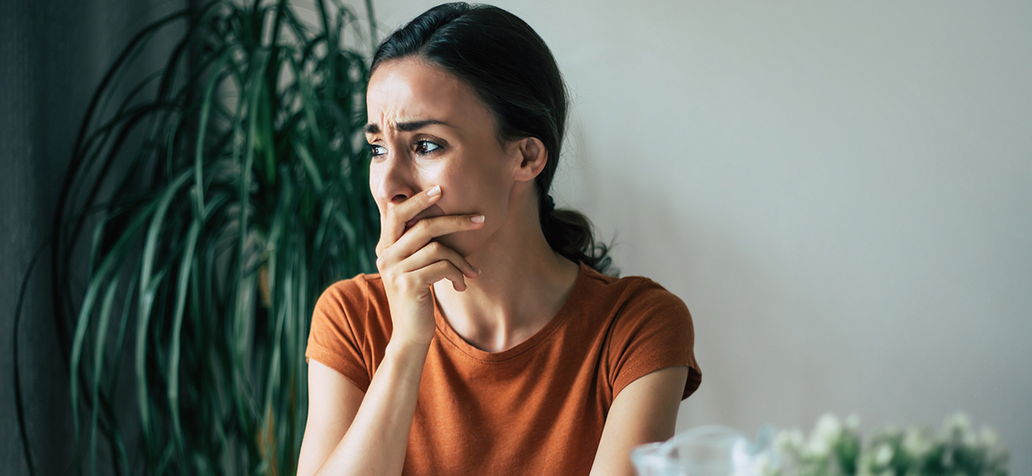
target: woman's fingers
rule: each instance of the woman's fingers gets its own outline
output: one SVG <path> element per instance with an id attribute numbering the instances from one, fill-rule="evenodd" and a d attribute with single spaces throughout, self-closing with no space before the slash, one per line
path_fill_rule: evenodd
<path id="1" fill-rule="evenodd" d="M 381 224 L 381 237 L 375 249 L 378 256 L 404 234 L 406 223 L 414 218 L 421 212 L 435 203 L 441 196 L 441 186 L 434 186 L 419 193 L 397 205 L 387 205 L 387 209 Z"/>
<path id="2" fill-rule="evenodd" d="M 451 258 L 455 263 L 455 267 L 472 278 L 480 272 L 456 252 L 432 240 L 437 237 L 461 231 L 473 230 L 483 226 L 484 220 L 483 215 L 447 215 L 420 220 L 399 239 L 395 242 L 379 250 L 376 265 L 382 273 L 407 259 L 427 247 L 431 247 L 430 251 L 437 250 L 447 250 L 452 253 L 446 255 L 436 254 L 437 260 Z M 402 266 L 398 269 L 403 273 L 418 268 L 413 266 Z"/>
<path id="3" fill-rule="evenodd" d="M 448 261 L 438 261 L 413 273 L 421 276 L 422 281 L 432 283 L 445 279 L 451 281 L 455 290 L 460 292 L 466 289 L 465 277 L 462 272 Z"/>
<path id="4" fill-rule="evenodd" d="M 482 227 L 485 220 L 483 215 L 445 215 L 420 220 L 401 236 L 391 247 L 401 256 L 408 256 L 415 253 L 428 244 L 435 238 L 458 232 L 478 229 Z"/>
<path id="5" fill-rule="evenodd" d="M 400 296 L 420 296 L 429 295 L 431 285 L 443 279 L 447 279 L 453 283 L 453 287 L 458 291 L 466 290 L 465 275 L 448 260 L 438 260 L 419 268 L 410 270 L 388 277 L 384 277 L 385 283 L 389 283 L 391 288 Z"/>
<path id="6" fill-rule="evenodd" d="M 406 269 L 413 270 L 423 268 L 442 261 L 449 263 L 462 274 L 466 277 L 473 278 L 479 275 L 479 271 L 457 252 L 437 242 L 432 242 L 422 248 L 402 263 L 402 267 Z"/>

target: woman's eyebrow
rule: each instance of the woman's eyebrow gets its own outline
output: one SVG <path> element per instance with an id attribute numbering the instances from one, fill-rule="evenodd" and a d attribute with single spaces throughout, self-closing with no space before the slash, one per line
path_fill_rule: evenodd
<path id="1" fill-rule="evenodd" d="M 447 123 L 436 119 L 427 119 L 415 121 L 397 123 L 395 129 L 404 132 L 410 132 L 418 130 L 429 125 L 442 125 L 451 127 L 455 127 Z M 364 131 L 368 134 L 375 134 L 381 132 L 379 125 L 374 123 L 370 123 L 364 126 Z"/>

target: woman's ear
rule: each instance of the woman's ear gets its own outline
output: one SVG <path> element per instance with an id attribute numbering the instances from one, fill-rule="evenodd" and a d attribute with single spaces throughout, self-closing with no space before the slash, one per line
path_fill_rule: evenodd
<path id="1" fill-rule="evenodd" d="M 548 160 L 548 152 L 541 140 L 533 137 L 527 137 L 519 140 L 515 145 L 521 161 L 515 171 L 515 177 L 517 181 L 533 181 L 543 170 Z"/>

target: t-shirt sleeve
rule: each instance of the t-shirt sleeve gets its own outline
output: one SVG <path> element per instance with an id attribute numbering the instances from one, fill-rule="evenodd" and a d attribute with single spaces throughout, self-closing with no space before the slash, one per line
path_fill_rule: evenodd
<path id="1" fill-rule="evenodd" d="M 629 299 L 614 322 L 608 356 L 607 356 L 614 399 L 622 389 L 635 380 L 654 371 L 670 367 L 688 366 L 689 373 L 681 399 L 687 399 L 701 384 L 701 372 L 694 355 L 694 330 L 689 310 L 682 300 L 646 278 Z"/>
<path id="2" fill-rule="evenodd" d="M 369 306 L 368 297 L 361 289 L 362 276 L 353 279 L 336 283 L 323 292 L 314 309 L 305 356 L 306 360 L 313 359 L 335 370 L 351 381 L 363 391 L 368 389 L 372 375 L 366 337 L 362 331 Z"/>

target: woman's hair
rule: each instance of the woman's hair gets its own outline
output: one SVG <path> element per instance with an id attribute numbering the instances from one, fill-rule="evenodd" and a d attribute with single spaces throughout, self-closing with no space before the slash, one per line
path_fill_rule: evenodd
<path id="1" fill-rule="evenodd" d="M 545 167 L 535 180 L 541 227 L 547 241 L 552 249 L 568 259 L 579 261 L 603 273 L 609 270 L 611 262 L 606 245 L 595 240 L 590 221 L 581 213 L 567 209 L 555 209 L 548 192 L 554 178 L 565 132 L 568 104 L 566 88 L 554 57 L 540 36 L 525 22 L 511 13 L 493 6 L 458 2 L 439 5 L 422 14 L 384 40 L 376 50 L 370 72 L 385 62 L 413 56 L 445 69 L 465 82 L 494 115 L 499 141 L 503 143 L 532 136 L 542 141 L 549 157 Z"/>

